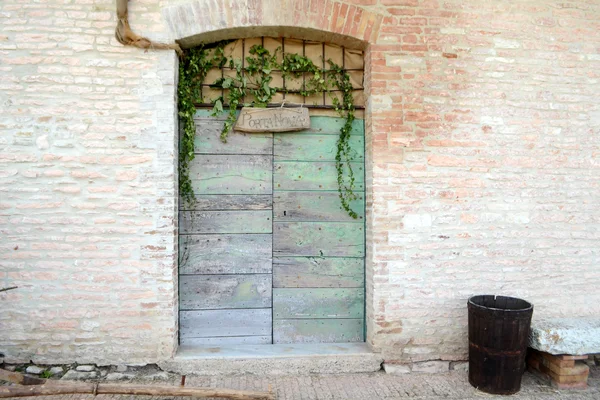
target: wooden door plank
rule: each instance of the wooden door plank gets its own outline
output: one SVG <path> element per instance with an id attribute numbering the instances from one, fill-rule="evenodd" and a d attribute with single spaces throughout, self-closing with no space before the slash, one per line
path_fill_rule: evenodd
<path id="1" fill-rule="evenodd" d="M 194 139 L 195 154 L 248 154 L 271 155 L 273 148 L 273 136 L 269 133 L 247 134 L 233 130 L 229 133 L 226 144 L 219 138 L 225 121 L 212 118 L 195 118 L 196 128 L 196 135 Z"/>
<path id="2" fill-rule="evenodd" d="M 180 235 L 179 240 L 179 274 L 229 274 L 252 273 L 272 273 L 272 234 L 235 234 L 231 235 L 215 234 L 207 235 Z"/>
<path id="3" fill-rule="evenodd" d="M 271 233 L 272 227 L 272 212 L 268 210 L 254 210 L 250 211 L 183 211 L 179 213 L 179 228 L 181 234 L 225 233 Z"/>
<path id="4" fill-rule="evenodd" d="M 362 318 L 364 314 L 364 288 L 275 288 L 273 291 L 273 319 L 305 319 L 328 318 Z"/>
<path id="5" fill-rule="evenodd" d="M 358 199 L 350 202 L 351 208 L 358 214 L 358 218 L 354 219 L 342 208 L 338 191 L 276 191 L 273 196 L 274 199 L 273 206 L 274 222 L 285 221 L 317 221 L 356 222 L 364 225 L 365 204 L 363 192 L 356 192 Z"/>
<path id="6" fill-rule="evenodd" d="M 203 337 L 219 337 L 242 336 L 267 336 L 271 334 L 272 329 L 271 308 L 265 309 L 252 309 L 218 310 L 184 311 L 180 311 L 180 338 Z"/>
<path id="7" fill-rule="evenodd" d="M 276 222 L 272 225 L 274 230 L 273 243 L 274 256 L 319 256 L 360 257 L 364 256 L 364 224 L 337 222 Z"/>
<path id="8" fill-rule="evenodd" d="M 325 190 L 334 191 L 338 190 L 337 173 L 335 162 L 274 162 L 274 173 L 275 190 Z M 364 163 L 351 163 L 354 172 L 355 182 L 355 191 L 364 191 Z M 347 167 L 344 167 L 344 176 L 347 176 Z"/>
<path id="9" fill-rule="evenodd" d="M 226 121 L 228 113 L 228 109 L 226 109 L 221 113 L 220 113 L 215 116 L 213 116 L 213 109 L 211 108 L 197 108 L 194 115 L 194 120 L 200 120 L 205 119 L 217 121 L 222 121 L 222 122 Z"/>
<path id="10" fill-rule="evenodd" d="M 272 157 L 260 155 L 196 155 L 194 159 L 190 162 L 189 173 L 194 193 L 202 195 L 211 194 L 272 194 Z"/>
<path id="11" fill-rule="evenodd" d="M 302 133 L 294 133 L 290 134 L 276 134 L 274 141 L 274 161 L 335 161 L 336 158 L 338 137 L 334 135 L 314 135 Z M 361 136 L 351 136 L 349 142 L 352 152 L 354 162 L 364 162 L 364 138 Z"/>
<path id="12" fill-rule="evenodd" d="M 363 319 L 297 319 L 295 320 L 277 320 L 273 321 L 273 341 L 275 344 L 298 343 L 336 343 L 359 342 L 364 341 L 364 324 Z"/>
<path id="13" fill-rule="evenodd" d="M 270 336 L 242 336 L 220 337 L 191 338 L 180 338 L 180 346 L 216 346 L 239 345 L 247 345 L 270 344 L 272 343 L 272 337 Z"/>
<path id="14" fill-rule="evenodd" d="M 341 258 L 305 257 L 275 257 L 273 260 L 273 288 L 324 288 L 328 287 L 337 288 L 360 288 L 364 287 L 364 258 Z"/>
<path id="15" fill-rule="evenodd" d="M 217 309 L 260 308 L 267 308 L 271 306 L 271 298 L 272 278 L 271 274 L 243 274 L 239 275 L 180 275 L 179 281 L 180 310 Z"/>
<path id="16" fill-rule="evenodd" d="M 180 210 L 185 211 L 208 211 L 241 210 L 261 210 L 272 209 L 272 195 L 196 195 L 194 203 L 189 203 L 180 198 Z"/>
<path id="17" fill-rule="evenodd" d="M 301 132 L 308 134 L 312 133 L 317 134 L 335 135 L 339 136 L 341 127 L 345 124 L 345 118 L 336 118 L 324 116 L 316 116 L 311 118 L 311 128 Z M 352 126 L 351 135 L 357 135 L 364 136 L 364 119 L 354 119 Z"/>

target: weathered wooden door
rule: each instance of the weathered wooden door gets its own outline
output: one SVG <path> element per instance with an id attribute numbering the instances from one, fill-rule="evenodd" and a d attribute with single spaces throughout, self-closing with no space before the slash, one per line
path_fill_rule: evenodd
<path id="1" fill-rule="evenodd" d="M 180 221 L 180 339 L 181 345 L 294 343 L 303 342 L 359 342 L 364 340 L 364 128 L 362 119 L 355 121 L 351 143 L 355 153 L 354 171 L 359 199 L 352 206 L 360 217 L 354 221 L 341 207 L 338 196 L 335 164 L 336 142 L 343 119 L 327 117 L 311 117 L 311 130 L 294 133 L 268 134 L 230 134 L 228 143 L 220 143 L 219 134 L 223 121 L 209 116 L 209 112 L 200 109 L 197 115 L 196 157 L 191 164 L 191 177 L 198 202 L 192 208 L 181 202 Z"/>

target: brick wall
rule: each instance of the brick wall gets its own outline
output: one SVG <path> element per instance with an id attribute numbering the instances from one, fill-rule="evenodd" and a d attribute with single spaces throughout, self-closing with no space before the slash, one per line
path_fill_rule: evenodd
<path id="1" fill-rule="evenodd" d="M 0 294 L 0 351 L 10 361 L 69 362 L 151 362 L 171 356 L 176 342 L 176 292 L 175 131 L 175 73 L 177 61 L 173 52 L 147 52 L 121 46 L 114 38 L 115 18 L 114 1 L 50 1 L 39 3 L 3 0 L 0 4 L 0 287 L 18 285 L 19 289 Z M 164 31 L 158 5 L 132 2 L 132 23 L 138 21 L 143 32 Z"/>
<path id="2" fill-rule="evenodd" d="M 600 281 L 600 211 L 600 6 L 599 2 L 382 0 L 378 3 L 386 15 L 376 44 L 371 46 L 371 81 L 373 174 L 373 310 L 372 343 L 386 353 L 386 359 L 411 360 L 467 358 L 466 303 L 468 296 L 482 293 L 514 295 L 533 301 L 536 316 L 600 315 L 600 292 L 594 289 Z"/>
<path id="3" fill-rule="evenodd" d="M 600 5 L 595 1 L 374 0 L 337 2 L 327 0 L 297 1 L 237 1 L 240 11 L 232 16 L 228 1 L 130 1 L 131 25 L 138 32 L 159 40 L 178 38 L 177 29 L 189 36 L 225 28 L 275 24 L 312 29 L 299 32 L 314 36 L 316 28 L 354 39 L 368 42 L 366 69 L 369 103 L 367 112 L 368 214 L 367 321 L 369 343 L 389 360 L 465 359 L 466 355 L 466 300 L 470 295 L 484 293 L 518 295 L 535 303 L 535 315 L 600 315 L 599 269 L 600 210 Z M 7 0 L 0 2 L 0 286 L 20 286 L 0 295 L 0 350 L 9 360 L 49 362 L 151 362 L 169 357 L 176 348 L 176 160 L 174 89 L 177 62 L 173 52 L 124 48 L 114 40 L 114 0 L 33 3 Z M 181 15 L 189 26 L 173 28 L 173 12 L 178 6 L 195 8 L 211 3 L 209 18 L 189 18 L 194 12 Z"/>

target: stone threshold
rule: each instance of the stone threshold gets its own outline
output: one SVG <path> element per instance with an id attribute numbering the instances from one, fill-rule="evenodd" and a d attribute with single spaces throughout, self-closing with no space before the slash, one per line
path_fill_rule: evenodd
<path id="1" fill-rule="evenodd" d="M 163 370 L 184 375 L 229 375 L 244 374 L 267 375 L 312 374 L 328 374 L 374 372 L 380 370 L 383 359 L 381 354 L 372 352 L 366 343 L 320 343 L 318 344 L 276 344 L 254 345 L 202 346 L 181 346 L 173 359 L 159 362 L 158 366 Z"/>

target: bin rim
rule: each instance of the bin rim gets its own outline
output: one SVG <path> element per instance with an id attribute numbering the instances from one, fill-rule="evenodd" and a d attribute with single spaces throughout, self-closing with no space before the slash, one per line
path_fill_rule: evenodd
<path id="1" fill-rule="evenodd" d="M 468 300 L 468 305 L 484 310 L 495 310 L 505 312 L 521 312 L 533 310 L 533 304 L 526 300 L 520 298 L 509 296 L 497 295 L 483 294 L 481 295 L 477 295 L 471 296 Z M 485 306 L 480 305 L 473 302 L 474 297 L 482 297 L 484 296 L 492 296 L 495 298 L 501 297 L 504 298 L 518 300 L 523 302 L 527 304 L 528 306 L 524 308 L 514 309 L 500 308 Z"/>

